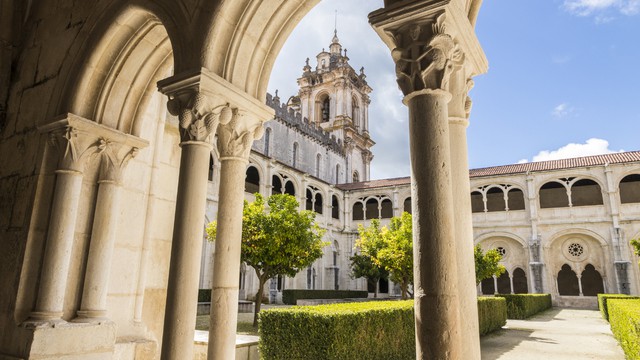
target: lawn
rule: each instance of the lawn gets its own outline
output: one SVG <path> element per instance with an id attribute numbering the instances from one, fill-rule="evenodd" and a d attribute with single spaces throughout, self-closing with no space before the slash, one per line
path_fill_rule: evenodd
<path id="1" fill-rule="evenodd" d="M 257 328 L 253 328 L 252 323 L 250 322 L 238 322 L 237 327 L 237 334 L 244 335 L 253 335 L 257 336 L 258 334 Z M 196 330 L 209 330 L 209 315 L 199 315 L 196 319 Z"/>

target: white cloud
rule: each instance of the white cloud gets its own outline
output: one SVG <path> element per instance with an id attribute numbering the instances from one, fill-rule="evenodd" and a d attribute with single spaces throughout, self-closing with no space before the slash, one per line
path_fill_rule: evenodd
<path id="1" fill-rule="evenodd" d="M 595 138 L 591 138 L 584 143 L 570 143 L 556 150 L 546 150 L 540 151 L 537 155 L 533 156 L 532 161 L 535 162 L 542 161 L 563 159 L 596 155 L 622 152 L 625 150 L 615 150 L 609 149 L 609 143 L 607 140 Z M 517 163 L 523 163 L 528 162 L 527 158 L 519 161 Z"/>
<path id="2" fill-rule="evenodd" d="M 563 6 L 566 11 L 578 16 L 589 16 L 596 13 L 596 23 L 600 24 L 609 22 L 614 19 L 614 17 L 602 15 L 601 12 L 613 11 L 617 11 L 625 15 L 634 15 L 640 13 L 640 0 L 564 0 Z"/>
<path id="3" fill-rule="evenodd" d="M 574 112 L 574 108 L 572 107 L 567 103 L 562 103 L 553 108 L 552 115 L 557 118 L 564 118 L 570 115 Z"/>

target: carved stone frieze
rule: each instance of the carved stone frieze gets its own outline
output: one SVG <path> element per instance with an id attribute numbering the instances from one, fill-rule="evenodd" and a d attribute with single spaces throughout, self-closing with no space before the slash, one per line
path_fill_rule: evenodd
<path id="1" fill-rule="evenodd" d="M 464 58 L 463 53 L 450 35 L 446 33 L 445 21 L 445 15 L 443 12 L 433 24 L 410 24 L 395 30 L 386 32 L 393 40 L 396 47 L 390 52 L 396 65 L 396 74 L 399 87 L 405 95 L 422 90 L 439 90 L 449 91 L 450 76 L 454 70 L 462 65 Z"/>
<path id="2" fill-rule="evenodd" d="M 198 91 L 188 91 L 174 97 L 171 97 L 167 104 L 167 108 L 172 115 L 179 117 L 180 132 L 182 142 L 195 141 L 213 143 L 213 137 L 219 124 L 225 124 L 229 122 L 232 115 L 232 111 L 228 104 L 214 106 L 208 96 Z"/>

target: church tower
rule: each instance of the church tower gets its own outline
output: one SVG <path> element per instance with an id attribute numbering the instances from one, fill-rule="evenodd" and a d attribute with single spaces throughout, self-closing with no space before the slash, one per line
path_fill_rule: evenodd
<path id="1" fill-rule="evenodd" d="M 302 76 L 297 80 L 300 88 L 298 97 L 290 104 L 311 122 L 325 130 L 341 142 L 344 146 L 348 172 L 347 182 L 369 181 L 370 171 L 370 164 L 373 157 L 370 148 L 376 143 L 370 139 L 368 119 L 369 94 L 372 90 L 367 83 L 363 67 L 357 73 L 348 62 L 347 49 L 343 49 L 337 36 L 337 30 L 335 32 L 327 53 L 324 48 L 316 57 L 316 66 L 313 70 L 307 57 Z"/>

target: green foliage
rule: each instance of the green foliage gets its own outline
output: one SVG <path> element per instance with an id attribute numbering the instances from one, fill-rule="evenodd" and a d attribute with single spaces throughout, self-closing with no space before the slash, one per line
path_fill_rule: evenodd
<path id="1" fill-rule="evenodd" d="M 494 296 L 505 298 L 506 302 L 507 314 L 507 319 L 525 319 L 540 312 L 552 307 L 551 294 L 515 294 L 509 295 L 501 294 L 497 294 Z"/>
<path id="2" fill-rule="evenodd" d="M 331 360 L 335 359 L 366 360 L 402 360 L 415 358 L 415 326 L 413 301 L 380 301 L 269 309 L 260 314 L 259 329 L 260 341 L 259 345 L 262 359 L 269 360 Z M 506 324 L 506 302 L 504 298 L 478 298 L 480 333 L 485 334 L 500 328 Z"/>
<path id="3" fill-rule="evenodd" d="M 487 250 L 484 254 L 480 245 L 476 245 L 474 248 L 476 283 L 479 284 L 485 279 L 491 278 L 493 276 L 499 276 L 506 271 L 505 267 L 498 262 L 503 258 L 496 249 Z"/>
<path id="4" fill-rule="evenodd" d="M 296 305 L 298 299 L 334 299 L 357 298 L 368 298 L 368 293 L 365 289 L 364 291 L 354 290 L 316 290 L 294 289 L 284 289 L 282 295 L 282 300 L 284 304 L 291 305 Z"/>
<path id="5" fill-rule="evenodd" d="M 199 289 L 198 294 L 198 302 L 211 302 L 211 289 Z"/>
<path id="6" fill-rule="evenodd" d="M 640 256 L 640 239 L 632 239 L 630 242 L 634 249 L 634 253 L 638 256 Z"/>
<path id="7" fill-rule="evenodd" d="M 358 228 L 360 243 L 356 245 L 356 249 L 362 253 L 357 253 L 350 258 L 351 264 L 351 277 L 355 279 L 360 278 L 365 278 L 370 282 L 376 284 L 376 290 L 373 297 L 377 297 L 377 284 L 380 279 L 387 279 L 389 275 L 387 270 L 374 261 L 378 256 L 378 252 L 384 245 L 381 234 L 380 224 L 378 219 L 373 219 L 369 227 L 365 228 L 359 223 Z"/>
<path id="8" fill-rule="evenodd" d="M 322 241 L 324 231 L 315 222 L 316 213 L 308 210 L 299 211 L 299 205 L 294 196 L 286 194 L 276 194 L 269 197 L 266 203 L 261 195 L 256 192 L 254 203 L 245 202 L 243 212 L 242 227 L 241 260 L 254 269 L 259 280 L 259 288 L 255 298 L 260 299 L 267 280 L 279 275 L 294 276 L 303 269 L 309 266 L 323 254 L 322 248 L 330 243 Z M 206 229 L 209 240 L 213 242 L 217 235 L 217 223 L 211 222 Z M 257 314 L 260 310 L 260 302 L 256 301 L 254 322 L 257 326 Z"/>
<path id="9" fill-rule="evenodd" d="M 500 297 L 478 297 L 478 307 L 479 329 L 480 335 L 484 335 L 499 329 L 506 324 L 507 318 L 507 304 L 505 299 Z"/>
<path id="10" fill-rule="evenodd" d="M 373 263 L 385 269 L 389 274 L 389 278 L 394 282 L 400 285 L 402 292 L 402 298 L 406 300 L 408 287 L 413 281 L 413 250 L 412 221 L 411 214 L 405 212 L 399 217 L 393 217 L 388 227 L 380 228 L 379 220 L 372 220 L 370 226 L 366 228 L 359 226 L 359 232 L 360 238 L 356 241 L 356 246 L 362 253 L 362 255 L 369 257 Z"/>
<path id="11" fill-rule="evenodd" d="M 338 304 L 267 310 L 260 314 L 259 331 L 260 336 L 259 351 L 264 360 L 336 360 L 340 359 L 365 360 L 403 360 L 415 357 L 415 338 L 413 301 L 377 301 L 371 302 Z"/>
<path id="12" fill-rule="evenodd" d="M 624 294 L 597 294 L 598 300 L 598 306 L 603 318 L 609 322 L 609 305 L 608 303 L 610 299 L 640 299 L 640 297 L 632 296 Z"/>
<path id="13" fill-rule="evenodd" d="M 607 302 L 609 318 L 611 329 L 614 336 L 619 342 L 626 355 L 627 360 L 640 360 L 640 300 L 631 298 L 621 299 L 609 298 Z"/>

